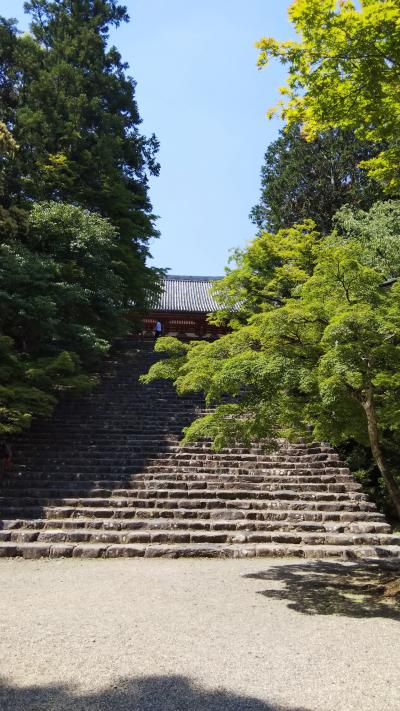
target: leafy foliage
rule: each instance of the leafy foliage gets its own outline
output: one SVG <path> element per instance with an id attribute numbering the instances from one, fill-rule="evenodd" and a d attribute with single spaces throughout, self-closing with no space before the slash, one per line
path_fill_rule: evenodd
<path id="1" fill-rule="evenodd" d="M 397 193 L 400 185 L 399 164 L 400 160 L 399 133 L 400 102 L 398 88 L 399 76 L 400 42 L 399 36 L 400 8 L 398 0 L 362 0 L 358 3 L 348 0 L 294 0 L 289 10 L 289 16 L 299 36 L 298 41 L 279 42 L 271 38 L 264 38 L 257 43 L 260 50 L 259 65 L 264 66 L 273 58 L 277 58 L 288 67 L 288 80 L 281 92 L 285 98 L 276 107 L 289 123 L 301 123 L 306 138 L 313 139 L 321 132 L 330 128 L 353 129 L 359 139 L 385 144 L 378 155 L 362 161 L 361 165 L 367 168 L 369 175 L 379 181 L 388 193 Z"/>
<path id="2" fill-rule="evenodd" d="M 60 352 L 54 357 L 30 358 L 27 354 L 24 358 L 13 349 L 12 339 L 0 335 L 0 434 L 11 434 L 29 426 L 34 416 L 49 416 L 56 403 L 56 393 L 62 390 L 67 390 L 80 393 L 91 388 L 97 380 L 83 373 L 76 355 L 68 352 Z"/>
<path id="3" fill-rule="evenodd" d="M 146 266 L 149 239 L 157 235 L 148 194 L 148 174 L 158 174 L 156 137 L 146 138 L 139 132 L 140 118 L 135 97 L 135 81 L 125 73 L 127 69 L 115 47 L 109 46 L 109 30 L 128 20 L 126 9 L 115 0 L 32 0 L 24 4 L 32 19 L 31 33 L 18 34 L 14 21 L 0 18 L 0 432 L 11 433 L 29 425 L 33 416 L 50 414 L 60 391 L 82 392 L 95 383 L 92 373 L 109 348 L 111 339 L 126 332 L 123 317 L 129 307 L 140 314 L 159 287 L 159 271 Z"/>
<path id="4" fill-rule="evenodd" d="M 353 210 L 344 207 L 335 216 L 334 222 L 335 230 L 340 236 L 354 240 L 361 244 L 365 251 L 364 258 L 370 261 L 370 266 L 376 266 L 385 274 L 387 279 L 396 278 L 400 275 L 400 202 L 395 200 L 375 203 L 369 211 L 361 210 Z"/>
<path id="5" fill-rule="evenodd" d="M 12 238 L 0 244 L 0 329 L 6 336 L 0 362 L 3 367 L 3 360 L 14 364 L 12 369 L 0 367 L 0 380 L 4 422 L 0 421 L 0 430 L 4 427 L 7 431 L 29 422 L 32 414 L 47 414 L 54 403 L 54 397 L 49 393 L 60 388 L 67 388 L 79 392 L 88 387 L 94 379 L 85 374 L 109 348 L 109 340 L 123 331 L 123 321 L 120 317 L 126 312 L 120 276 L 112 266 L 115 244 L 116 230 L 106 219 L 77 207 L 60 203 L 35 204 L 30 214 L 27 235 L 19 240 Z M 13 340 L 17 351 L 10 346 Z M 21 406 L 21 418 L 17 416 Z"/>
<path id="6" fill-rule="evenodd" d="M 57 332 L 53 334 L 53 340 L 62 342 L 64 346 L 75 349 L 83 356 L 91 351 L 100 353 L 108 348 L 107 340 L 120 334 L 123 329 L 121 317 L 125 312 L 126 306 L 123 293 L 123 285 L 117 269 L 113 264 L 116 248 L 115 244 L 117 235 L 115 228 L 104 218 L 74 206 L 57 203 L 35 204 L 30 216 L 29 246 L 35 256 L 53 264 L 54 272 L 53 300 L 58 314 Z M 44 343 L 50 342 L 47 336 Z"/>
<path id="7" fill-rule="evenodd" d="M 300 126 L 296 124 L 281 131 L 279 138 L 270 144 L 265 155 L 265 160 L 261 173 L 261 195 L 259 203 L 252 209 L 251 218 L 259 229 L 274 232 L 311 218 L 321 233 L 326 234 L 332 230 L 332 217 L 340 207 L 346 204 L 353 207 L 367 209 L 377 200 L 383 197 L 383 193 L 378 184 L 367 176 L 366 172 L 359 167 L 360 162 L 377 155 L 379 150 L 374 144 L 362 142 L 355 137 L 353 132 L 333 129 L 320 133 L 311 141 L 306 141 L 301 132 Z"/>
<path id="8" fill-rule="evenodd" d="M 213 287 L 214 297 L 225 307 L 209 317 L 211 322 L 219 324 L 228 321 L 230 326 L 234 328 L 244 323 L 249 316 L 280 304 L 284 298 L 290 294 L 293 287 L 301 283 L 312 273 L 315 261 L 315 247 L 321 238 L 312 220 L 306 220 L 301 224 L 296 224 L 289 228 L 280 230 L 276 233 L 263 232 L 244 250 L 236 250 L 231 260 L 236 266 L 226 270 L 226 276 Z"/>
<path id="9" fill-rule="evenodd" d="M 256 263 L 249 304 L 257 304 L 244 326 L 212 343 L 192 343 L 185 347 L 161 339 L 157 347 L 173 354 L 172 362 L 164 361 L 148 372 L 145 382 L 161 376 L 173 379 L 178 392 L 204 391 L 208 404 L 216 405 L 215 411 L 192 424 L 185 432 L 185 442 L 204 437 L 211 438 L 217 448 L 234 441 L 248 441 L 261 438 L 271 445 L 279 438 L 329 441 L 334 444 L 353 441 L 369 445 L 397 509 L 400 514 L 400 493 L 396 477 L 387 464 L 387 455 L 398 446 L 400 438 L 400 283 L 396 280 L 385 286 L 388 274 L 400 277 L 400 262 L 392 263 L 390 248 L 386 253 L 380 248 L 390 236 L 391 220 L 381 223 L 380 243 L 377 239 L 376 225 L 381 213 L 392 214 L 394 223 L 400 214 L 400 202 L 373 207 L 371 213 L 344 213 L 339 217 L 340 228 L 322 242 L 314 232 L 304 232 L 304 225 L 285 232 L 285 241 L 278 253 L 277 236 L 263 233 L 250 245 L 249 253 L 256 251 L 258 262 L 253 262 L 244 254 L 235 276 L 241 282 L 243 265 L 247 279 Z M 265 301 L 265 294 L 272 294 L 275 302 Z M 259 303 L 254 302 L 254 292 L 260 292 Z"/>
<path id="10" fill-rule="evenodd" d="M 149 239 L 157 235 L 148 194 L 148 174 L 158 174 L 159 168 L 156 158 L 158 143 L 155 137 L 146 138 L 138 131 L 141 121 L 135 97 L 135 81 L 125 73 L 127 68 L 116 48 L 108 46 L 109 28 L 129 19 L 125 8 L 114 0 L 62 0 L 58 3 L 47 0 L 33 0 L 24 4 L 32 19 L 30 34 L 19 35 L 11 20 L 0 19 L 0 118 L 12 133 L 18 149 L 4 176 L 6 189 L 3 194 L 3 206 L 30 204 L 34 201 L 45 202 L 55 200 L 82 206 L 109 219 L 118 231 L 115 260 L 125 284 L 126 296 L 140 309 L 146 305 L 148 293 L 158 287 L 159 272 L 145 265 Z"/>

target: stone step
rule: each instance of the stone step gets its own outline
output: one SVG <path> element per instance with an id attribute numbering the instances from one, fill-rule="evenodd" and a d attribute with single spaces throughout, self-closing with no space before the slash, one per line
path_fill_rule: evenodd
<path id="1" fill-rule="evenodd" d="M 309 469 L 305 468 L 293 469 L 270 468 L 266 469 L 256 469 L 241 465 L 237 467 L 212 467 L 209 471 L 197 466 L 173 469 L 173 467 L 166 468 L 154 458 L 144 459 L 136 459 L 130 466 L 135 468 L 135 476 L 144 475 L 150 479 L 159 480 L 163 479 L 172 481 L 175 477 L 179 480 L 185 481 L 194 478 L 208 480 L 219 478 L 226 480 L 246 477 L 255 481 L 272 481 L 278 479 L 286 481 L 301 477 L 311 481 L 355 481 L 348 469 L 344 468 L 333 470 L 328 468 L 322 469 Z M 55 466 L 44 463 L 40 467 L 40 461 L 29 465 L 14 460 L 14 470 L 9 476 L 10 481 L 15 480 L 23 473 L 33 478 L 41 478 L 40 474 L 61 474 L 66 468 L 62 461 Z M 88 453 L 86 465 L 68 466 L 72 474 L 87 469 L 91 470 L 87 480 L 92 479 L 97 470 L 104 468 L 101 461 L 90 463 L 90 453 Z M 107 469 L 113 469 L 117 473 L 119 465 L 126 469 L 127 465 L 123 463 L 123 459 L 116 456 L 113 467 L 106 465 Z M 142 463 L 142 472 L 136 470 L 140 469 L 139 463 Z M 108 479 L 116 478 L 115 476 Z"/>
<path id="2" fill-rule="evenodd" d="M 261 497 L 268 494 L 278 494 L 282 491 L 290 491 L 301 498 L 305 495 L 314 493 L 339 495 L 354 498 L 354 494 L 360 495 L 361 486 L 353 482 L 328 484 L 307 482 L 301 483 L 290 481 L 267 482 L 219 481 L 191 481 L 187 482 L 171 481 L 158 482 L 142 480 L 135 480 L 127 482 L 116 481 L 108 487 L 101 483 L 64 480 L 57 483 L 54 479 L 49 479 L 45 488 L 43 480 L 39 480 L 35 483 L 30 480 L 21 479 L 18 486 L 14 485 L 3 489 L 3 499 L 11 499 L 16 497 L 35 498 L 40 499 L 61 497 L 71 495 L 78 497 L 86 496 L 95 497 L 132 497 L 146 495 L 160 496 L 160 492 L 168 492 L 178 496 L 182 495 L 200 497 L 218 496 L 218 492 L 227 492 L 228 496 L 234 493 L 239 497 L 252 496 Z M 361 493 L 361 499 L 366 497 Z"/>
<path id="3" fill-rule="evenodd" d="M 136 457 L 143 458 L 152 458 L 157 461 L 164 459 L 163 452 L 171 456 L 171 452 L 168 446 L 156 445 L 138 445 L 133 444 L 123 447 L 113 447 L 111 452 L 109 447 L 102 449 L 96 446 L 83 447 L 76 451 L 71 452 L 68 447 L 60 448 L 54 454 L 53 447 L 34 449 L 32 445 L 26 452 L 19 448 L 14 448 L 14 460 L 18 463 L 19 459 L 23 465 L 38 464 L 44 464 L 44 459 L 47 464 L 59 463 L 67 461 L 76 464 L 88 459 L 89 456 L 92 462 L 103 461 L 115 461 L 116 457 L 121 460 L 133 461 Z M 50 457 L 46 452 L 53 452 Z"/>
<path id="4" fill-rule="evenodd" d="M 145 507 L 135 506 L 123 506 L 114 508 L 110 506 L 103 507 L 86 505 L 81 507 L 75 506 L 34 506 L 28 507 L 16 506 L 4 507 L 1 512 L 2 518 L 6 520 L 14 519 L 63 518 L 82 518 L 93 517 L 99 519 L 138 519 L 159 518 L 232 520 L 239 519 L 269 521 L 305 521 L 355 522 L 360 521 L 367 522 L 384 521 L 384 516 L 376 511 L 373 507 L 369 510 L 344 508 L 340 510 L 325 508 L 318 508 L 302 506 L 289 508 L 286 502 L 278 502 L 277 506 L 273 508 L 257 507 L 255 501 L 251 507 L 243 507 L 239 501 L 236 505 L 225 506 L 197 508 L 168 506 L 157 501 L 165 506 L 147 506 L 147 501 Z"/>
<path id="5" fill-rule="evenodd" d="M 95 544 L 41 543 L 37 542 L 27 543 L 7 543 L 0 543 L 0 557 L 22 557 L 28 559 L 67 557 L 99 558 L 130 557 L 165 557 L 169 558 L 190 557 L 246 558 L 253 557 L 287 557 L 292 556 L 316 559 L 331 557 L 348 559 L 386 557 L 393 557 L 398 558 L 400 554 L 400 547 L 393 545 L 382 546 L 372 545 L 308 545 L 275 543 L 265 544 L 225 544 L 221 543 L 173 544 Z"/>
<path id="6" fill-rule="evenodd" d="M 215 457 L 243 456 L 248 457 L 259 456 L 265 459 L 282 460 L 290 459 L 303 460 L 319 460 L 338 459 L 337 455 L 330 451 L 314 452 L 294 450 L 284 450 L 273 452 L 266 452 L 262 446 L 253 444 L 247 447 L 239 446 L 234 446 L 222 449 L 217 452 L 211 450 L 210 445 L 186 445 L 182 448 L 177 437 L 169 434 L 159 442 L 156 437 L 157 427 L 153 426 L 151 435 L 142 432 L 136 436 L 132 443 L 139 442 L 149 442 L 158 446 L 166 442 L 172 442 L 175 452 L 192 457 L 206 456 L 211 455 Z M 30 431 L 30 437 L 29 442 L 20 435 L 15 437 L 15 442 L 29 451 L 32 441 L 35 440 L 41 443 L 47 440 L 51 445 L 51 437 L 55 432 L 64 433 L 66 428 L 62 428 L 61 424 L 55 430 L 54 425 L 49 424 L 46 431 Z M 115 422 L 112 427 L 89 427 L 93 436 L 98 436 L 99 440 L 98 445 L 102 446 L 101 436 L 113 435 L 124 437 L 130 434 L 131 430 L 125 427 L 121 430 L 121 422 Z M 67 429 L 73 429 L 78 436 L 84 426 L 79 427 L 79 421 L 73 428 L 70 422 Z"/>
<path id="7" fill-rule="evenodd" d="M 263 492 L 246 492 L 224 490 L 208 491 L 201 491 L 201 499 L 198 492 L 184 491 L 130 490 L 129 496 L 121 497 L 117 495 L 106 497 L 98 496 L 94 497 L 84 496 L 80 498 L 74 497 L 44 498 L 20 496 L 17 501 L 21 507 L 86 507 L 110 507 L 114 508 L 133 507 L 192 509 L 215 508 L 229 507 L 233 508 L 260 509 L 269 507 L 280 508 L 292 508 L 296 510 L 308 509 L 340 511 L 347 510 L 359 510 L 364 511 L 375 510 L 374 504 L 367 501 L 365 495 L 353 491 L 346 494 L 308 493 L 304 492 L 298 493 L 291 491 Z M 0 500 L 0 512 L 12 506 L 15 499 L 2 496 Z"/>
<path id="8" fill-rule="evenodd" d="M 203 462 L 194 462 L 192 466 L 186 462 L 167 462 L 162 459 L 153 464 L 149 463 L 146 468 L 149 472 L 155 471 L 169 472 L 182 471 L 203 471 L 206 473 L 212 473 L 217 470 L 218 472 L 229 473 L 237 471 L 264 472 L 276 472 L 278 473 L 286 471 L 295 472 L 299 471 L 304 472 L 324 472 L 328 471 L 334 474 L 344 474 L 348 473 L 348 469 L 344 467 L 333 466 L 329 463 L 323 464 L 318 462 L 305 465 L 301 463 L 286 464 L 282 463 L 277 464 L 260 462 L 261 463 L 253 463 L 245 468 L 240 462 L 235 466 L 230 463 L 223 464 L 219 462 L 213 462 L 207 461 Z"/>
<path id="9" fill-rule="evenodd" d="M 175 452 L 192 456 L 206 456 L 210 455 L 217 458 L 228 456 L 260 456 L 264 459 L 277 461 L 289 459 L 302 460 L 313 460 L 334 458 L 338 461 L 338 456 L 331 451 L 313 452 L 314 451 L 291 449 L 269 453 L 265 452 L 262 446 L 253 444 L 248 447 L 234 446 L 222 449 L 218 452 L 213 452 L 210 448 L 210 444 L 191 444 L 184 447 L 180 446 L 178 436 L 169 433 L 162 441 L 157 440 L 157 426 L 152 426 L 152 434 L 140 432 L 137 436 L 133 432 L 131 443 L 133 445 L 138 442 L 150 443 L 158 447 L 165 443 L 172 443 Z M 50 423 L 45 431 L 39 431 L 31 430 L 29 440 L 23 439 L 21 435 L 15 437 L 15 441 L 21 447 L 29 451 L 35 439 L 42 444 L 46 440 L 51 448 L 54 427 Z M 101 438 L 107 436 L 127 438 L 131 433 L 131 429 L 121 428 L 120 422 L 116 422 L 113 427 L 89 427 L 92 436 L 98 436 L 99 440 L 98 445 L 106 448 Z M 68 426 L 60 424 L 56 431 L 62 434 L 72 428 L 70 424 Z M 86 425 L 77 422 L 74 432 L 78 435 Z M 71 452 L 71 443 L 65 438 L 66 445 Z"/>
<path id="10" fill-rule="evenodd" d="M 109 530 L 115 530 L 128 532 L 134 530 L 156 530 L 160 529 L 218 531 L 222 530 L 233 531 L 281 531 L 285 532 L 296 531 L 339 533 L 391 533 L 390 525 L 383 521 L 333 522 L 327 521 L 286 520 L 266 521 L 242 519 L 223 520 L 219 519 L 170 519 L 166 518 L 140 519 L 108 519 L 104 520 L 92 518 L 60 518 L 58 519 L 12 519 L 3 521 L 3 529 L 0 534 L 16 529 L 22 529 L 26 531 L 55 529 L 60 530 L 70 529 Z"/>
<path id="11" fill-rule="evenodd" d="M 136 481 L 143 480 L 156 483 L 162 486 L 162 482 L 174 482 L 178 483 L 201 482 L 211 483 L 220 482 L 224 483 L 235 482 L 267 484 L 281 483 L 286 486 L 290 483 L 299 484 L 305 483 L 322 485 L 337 484 L 341 485 L 354 484 L 357 488 L 359 485 L 349 473 L 333 475 L 331 474 L 310 472 L 298 470 L 294 472 L 285 470 L 279 473 L 272 472 L 263 473 L 258 471 L 254 472 L 245 469 L 237 471 L 233 473 L 222 473 L 218 471 L 212 473 L 196 472 L 178 472 L 174 473 L 166 472 L 151 472 L 146 471 L 135 475 L 132 481 Z"/>
<path id="12" fill-rule="evenodd" d="M 200 471 L 204 469 L 211 472 L 215 470 L 219 471 L 226 469 L 230 470 L 267 471 L 293 472 L 298 471 L 319 472 L 337 472 L 346 468 L 339 465 L 334 466 L 330 464 L 324 465 L 320 463 L 294 462 L 265 462 L 261 460 L 256 462 L 248 462 L 244 459 L 216 460 L 211 457 L 198 460 L 183 460 L 172 454 L 164 455 L 158 453 L 154 450 L 138 448 L 133 448 L 127 452 L 115 451 L 108 451 L 107 455 L 100 452 L 83 450 L 78 453 L 69 455 L 65 452 L 61 452 L 57 456 L 47 457 L 43 451 L 34 452 L 29 456 L 24 456 L 20 453 L 15 453 L 14 461 L 26 467 L 33 466 L 41 466 L 54 467 L 65 466 L 74 467 L 83 465 L 92 467 L 102 465 L 113 466 L 117 463 L 133 465 L 144 462 L 151 466 L 161 467 L 166 470 L 191 470 Z"/>
<path id="13" fill-rule="evenodd" d="M 364 545 L 385 546 L 400 545 L 400 537 L 388 534 L 358 533 L 316 532 L 292 531 L 288 532 L 276 531 L 234 531 L 221 529 L 217 531 L 204 531 L 160 529 L 154 530 L 114 531 L 79 529 L 61 530 L 57 529 L 35 530 L 17 529 L 4 531 L 0 531 L 0 542 L 25 543 L 29 542 L 50 543 L 103 543 L 107 544 L 144 543 L 226 543 L 230 544 L 257 543 L 285 543 L 305 545 L 337 545 L 341 546 Z"/>
<path id="14" fill-rule="evenodd" d="M 340 461 L 338 455 L 328 454 L 303 455 L 293 454 L 282 455 L 278 453 L 274 455 L 243 453 L 214 453 L 209 451 L 205 451 L 198 453 L 189 452 L 185 449 L 177 449 L 174 453 L 174 460 L 179 461 L 202 461 L 213 460 L 219 462 L 235 462 L 243 460 L 247 463 L 256 462 L 274 463 L 275 467 L 278 462 L 290 463 L 311 462 L 335 462 L 336 464 Z"/>
<path id="15" fill-rule="evenodd" d="M 240 532 L 278 531 L 285 532 L 296 531 L 338 533 L 372 533 L 387 534 L 391 532 L 390 525 L 383 521 L 333 522 L 325 521 L 287 520 L 266 521 L 242 519 L 223 520 L 219 519 L 170 519 L 166 518 L 140 519 L 107 519 L 103 521 L 95 518 L 62 518 L 57 519 L 12 519 L 3 521 L 4 528 L 0 533 L 4 535 L 9 531 L 17 529 L 24 529 L 24 531 L 51 530 L 107 530 L 129 532 L 133 530 L 177 530 L 218 531 L 222 530 Z"/>
<path id="16" fill-rule="evenodd" d="M 117 461 L 114 467 L 105 467 L 97 465 L 90 467 L 78 466 L 74 467 L 40 468 L 26 468 L 15 465 L 12 473 L 6 475 L 3 479 L 5 487 L 12 488 L 18 488 L 22 486 L 48 486 L 48 482 L 53 481 L 57 487 L 59 482 L 74 482 L 78 480 L 92 486 L 94 482 L 114 481 L 117 486 L 123 486 L 125 482 L 145 482 L 159 488 L 175 484 L 184 488 L 203 487 L 207 484 L 214 488 L 215 483 L 220 482 L 222 487 L 226 487 L 230 482 L 234 486 L 241 483 L 246 488 L 247 484 L 254 484 L 258 489 L 262 484 L 266 487 L 280 484 L 284 488 L 300 485 L 308 485 L 312 487 L 326 487 L 336 485 L 342 488 L 352 484 L 355 491 L 359 486 L 349 473 L 335 474 L 316 471 L 309 472 L 300 470 L 278 472 L 270 470 L 264 471 L 247 469 L 227 470 L 215 470 L 208 472 L 202 469 L 167 471 L 162 467 L 154 469 L 152 465 L 150 472 L 148 465 L 129 466 L 121 464 Z"/>
<path id="17" fill-rule="evenodd" d="M 57 450 L 54 450 L 54 444 L 55 438 L 51 436 L 41 439 L 37 438 L 32 434 L 29 442 L 22 442 L 16 439 L 14 441 L 14 446 L 17 451 L 27 452 L 34 451 L 39 453 L 43 451 L 61 451 L 70 454 L 72 450 L 83 451 L 94 448 L 100 451 L 110 451 L 110 442 L 114 448 L 130 450 L 131 446 L 135 445 L 154 448 L 168 446 L 166 447 L 179 448 L 179 434 L 168 433 L 163 437 L 158 439 L 153 435 L 142 435 L 139 437 L 134 433 L 114 434 L 106 434 L 102 432 L 92 433 L 82 435 L 81 431 L 77 431 L 72 442 L 70 437 L 60 437 L 57 441 Z"/>
<path id="18" fill-rule="evenodd" d="M 165 481 L 164 483 L 142 480 L 133 480 L 127 483 L 120 480 L 115 488 L 107 488 L 101 484 L 84 486 L 81 481 L 65 481 L 58 483 L 53 479 L 41 483 L 41 486 L 32 486 L 29 480 L 21 479 L 19 487 L 4 487 L 0 499 L 0 505 L 16 496 L 20 499 L 33 497 L 40 499 L 63 497 L 73 494 L 75 497 L 92 495 L 105 498 L 114 497 L 122 497 L 138 498 L 142 496 L 154 498 L 230 498 L 285 499 L 298 498 L 306 500 L 309 498 L 323 500 L 365 500 L 366 496 L 360 490 L 356 484 L 312 484 L 308 483 L 298 484 L 292 481 L 270 483 L 240 482 L 200 481 L 178 482 Z"/>
<path id="19" fill-rule="evenodd" d="M 27 495 L 32 488 L 38 493 L 39 488 L 45 494 L 54 489 L 65 489 L 88 491 L 92 489 L 107 489 L 113 491 L 120 488 L 132 489 L 143 488 L 192 489 L 200 489 L 231 488 L 273 490 L 277 488 L 298 487 L 305 490 L 346 491 L 362 491 L 361 486 L 349 476 L 334 477 L 330 476 L 289 476 L 247 475 L 243 474 L 233 475 L 211 475 L 197 474 L 155 475 L 144 472 L 131 475 L 125 473 L 117 479 L 114 471 L 112 480 L 106 476 L 98 478 L 94 477 L 89 479 L 80 473 L 68 474 L 58 472 L 56 474 L 44 473 L 33 476 L 26 474 L 7 477 L 3 481 L 3 493 L 8 496 L 13 495 L 20 496 L 23 490 Z"/>
<path id="20" fill-rule="evenodd" d="M 161 421 L 157 427 L 152 426 L 150 420 L 148 425 L 136 426 L 126 426 L 125 421 L 122 429 L 120 425 L 120 421 L 115 420 L 111 422 L 105 422 L 100 426 L 89 425 L 84 422 L 77 421 L 76 425 L 66 424 L 63 427 L 61 422 L 58 428 L 50 427 L 46 433 L 31 433 L 34 440 L 38 442 L 51 442 L 54 437 L 58 438 L 62 441 L 66 441 L 73 437 L 86 441 L 87 434 L 96 437 L 102 436 L 109 439 L 129 437 L 143 437 L 147 435 L 150 440 L 157 440 L 157 436 L 162 437 L 170 435 L 181 435 L 181 427 L 167 421 L 163 422 Z M 196 415 L 192 413 L 191 419 Z M 185 421 L 191 421 L 187 417 Z"/>
<path id="21" fill-rule="evenodd" d="M 128 472 L 134 473 L 145 472 L 149 474 L 160 474 L 164 475 L 173 474 L 209 474 L 230 475 L 241 474 L 268 475 L 279 476 L 285 473 L 296 476 L 308 474 L 307 470 L 301 469 L 286 470 L 261 468 L 254 468 L 212 467 L 204 467 L 198 468 L 165 466 L 161 464 L 150 464 L 143 460 L 125 466 L 114 461 L 114 465 L 92 464 L 82 465 L 78 467 L 71 464 L 61 464 L 47 467 L 46 465 L 26 468 L 20 465 L 15 467 L 14 475 L 19 474 L 28 474 L 34 478 L 44 473 L 55 475 L 60 472 L 67 474 L 87 474 L 90 479 L 102 474 L 120 474 Z M 310 474 L 319 475 L 328 473 L 332 476 L 349 476 L 347 469 L 330 470 L 318 469 L 311 470 Z"/>
<path id="22" fill-rule="evenodd" d="M 63 465 L 78 466 L 82 464 L 94 466 L 100 464 L 113 465 L 117 462 L 129 464 L 144 461 L 151 465 L 161 466 L 167 469 L 172 467 L 177 470 L 186 469 L 200 471 L 204 468 L 218 471 L 222 469 L 243 470 L 254 472 L 260 470 L 275 471 L 283 473 L 300 471 L 312 473 L 337 473 L 341 470 L 350 471 L 340 462 L 314 462 L 302 461 L 295 459 L 291 461 L 268 461 L 258 456 L 256 460 L 247 460 L 245 456 L 227 458 L 216 458 L 212 455 L 196 458 L 182 459 L 171 445 L 166 445 L 127 443 L 123 445 L 114 445 L 101 448 L 95 443 L 86 441 L 85 446 L 83 445 L 75 451 L 70 451 L 68 443 L 63 445 L 56 445 L 58 450 L 54 451 L 54 443 L 46 448 L 32 446 L 26 452 L 14 446 L 13 450 L 15 463 L 27 467 L 31 466 L 48 467 Z"/>

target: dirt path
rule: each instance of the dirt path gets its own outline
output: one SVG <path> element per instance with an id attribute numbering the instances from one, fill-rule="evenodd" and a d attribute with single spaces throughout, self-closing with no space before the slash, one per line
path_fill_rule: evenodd
<path id="1" fill-rule="evenodd" d="M 378 597 L 365 594 L 365 582 L 380 573 L 374 568 L 351 564 L 317 563 L 288 560 L 58 560 L 26 561 L 0 560 L 0 653 L 1 664 L 0 711 L 181 711 L 350 711 L 400 711 L 400 609 Z"/>

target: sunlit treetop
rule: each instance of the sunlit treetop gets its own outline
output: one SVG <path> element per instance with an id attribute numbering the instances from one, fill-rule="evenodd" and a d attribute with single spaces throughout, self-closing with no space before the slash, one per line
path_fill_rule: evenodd
<path id="1" fill-rule="evenodd" d="M 354 129 L 358 138 L 387 144 L 378 156 L 364 162 L 369 174 L 381 182 L 389 194 L 398 191 L 400 184 L 400 95 L 398 90 L 400 77 L 400 0 L 361 0 L 360 4 L 347 0 L 295 0 L 289 10 L 289 16 L 298 35 L 298 40 L 281 42 L 267 37 L 256 43 L 260 51 L 258 63 L 260 67 L 267 65 L 272 58 L 276 58 L 289 67 L 286 85 L 280 89 L 283 99 L 267 114 L 271 116 L 278 112 L 288 123 L 301 122 L 304 136 L 311 140 L 321 131 L 330 128 Z"/>

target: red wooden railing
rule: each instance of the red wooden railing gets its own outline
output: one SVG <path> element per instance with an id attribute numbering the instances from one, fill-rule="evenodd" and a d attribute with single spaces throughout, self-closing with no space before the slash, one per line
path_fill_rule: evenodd
<path id="1" fill-rule="evenodd" d="M 136 330 L 140 332 L 145 337 L 149 337 L 154 334 L 155 326 L 157 319 L 162 323 L 162 335 L 174 335 L 181 337 L 216 338 L 229 332 L 226 328 L 210 325 L 207 320 L 207 314 L 191 313 L 176 313 L 152 312 L 139 320 L 136 316 L 132 314 L 131 320 L 136 323 Z"/>

